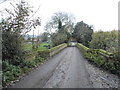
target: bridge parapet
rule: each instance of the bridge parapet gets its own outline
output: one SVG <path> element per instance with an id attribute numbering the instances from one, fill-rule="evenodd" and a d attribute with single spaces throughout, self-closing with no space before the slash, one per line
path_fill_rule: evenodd
<path id="1" fill-rule="evenodd" d="M 89 60 L 89 61 L 94 63 L 95 65 L 104 69 L 111 72 L 111 73 L 115 74 L 120 75 L 120 59 L 116 57 L 118 56 L 117 53 L 119 52 L 114 53 L 110 53 L 104 50 L 100 49 L 92 49 L 85 46 L 79 43 L 78 42 L 77 46 L 80 50 L 85 58 Z"/>

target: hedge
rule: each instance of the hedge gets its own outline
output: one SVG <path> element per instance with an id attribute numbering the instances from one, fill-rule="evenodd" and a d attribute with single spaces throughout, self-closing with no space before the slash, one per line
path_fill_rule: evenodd
<path id="1" fill-rule="evenodd" d="M 79 43 L 76 45 L 78 47 L 86 59 L 87 59 L 91 62 L 92 62 L 97 66 L 109 71 L 112 73 L 119 75 L 120 75 L 120 61 L 115 59 L 117 58 L 113 56 L 116 56 L 112 53 L 110 53 L 104 50 L 100 49 L 91 49 Z"/>

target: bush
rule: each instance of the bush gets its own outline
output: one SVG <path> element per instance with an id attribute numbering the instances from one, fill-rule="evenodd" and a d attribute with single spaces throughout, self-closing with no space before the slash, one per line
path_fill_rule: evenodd
<path id="1" fill-rule="evenodd" d="M 37 58 L 33 61 L 37 64 L 38 64 L 44 61 L 46 59 L 44 58 L 39 57 Z"/>
<path id="2" fill-rule="evenodd" d="M 51 56 L 49 55 L 50 51 L 49 48 L 48 50 L 46 50 L 38 51 L 38 56 L 43 58 L 47 58 Z"/>
<path id="3" fill-rule="evenodd" d="M 90 47 L 94 49 L 102 49 L 108 51 L 109 52 L 113 52 L 111 53 L 118 51 L 118 36 L 119 34 L 117 30 L 113 30 L 109 32 L 108 31 L 106 32 L 101 31 L 95 32 L 93 33 L 91 42 L 90 43 Z"/>
<path id="4" fill-rule="evenodd" d="M 9 84 L 11 80 L 12 81 L 16 79 L 18 77 L 24 73 L 29 72 L 31 69 L 32 68 L 36 66 L 45 60 L 44 58 L 38 57 L 37 58 L 31 61 L 26 61 L 24 65 L 25 66 L 21 68 L 20 66 L 16 66 L 8 63 L 8 61 L 2 61 L 3 72 L 2 77 L 3 86 L 5 86 L 8 82 Z"/>
<path id="5" fill-rule="evenodd" d="M 86 47 L 81 44 L 77 44 L 77 47 L 80 49 L 84 56 L 86 58 L 90 61 L 92 62 L 99 67 L 103 67 L 102 68 L 111 72 L 115 74 L 116 74 L 120 75 L 120 66 L 119 68 L 120 64 L 120 61 L 119 60 L 115 60 L 117 59 L 113 56 L 115 55 L 113 54 L 101 49 L 90 49 Z"/>
<path id="6" fill-rule="evenodd" d="M 32 68 L 36 66 L 36 64 L 33 60 L 31 61 L 26 62 L 26 66 L 29 68 Z"/>
<path id="7" fill-rule="evenodd" d="M 12 32 L 8 32 L 7 30 L 4 30 L 2 34 L 2 40 L 3 38 L 2 43 L 2 59 L 4 60 L 8 60 L 8 58 L 11 64 L 16 64 L 17 65 L 21 63 L 21 62 L 24 58 L 23 49 L 22 50 L 22 45 L 24 41 L 22 37 L 20 38 L 19 39 L 20 35 Z M 22 59 L 17 59 L 18 57 Z M 18 60 L 22 60 L 20 61 L 18 63 Z"/>
<path id="8" fill-rule="evenodd" d="M 45 60 L 44 58 L 38 57 L 36 58 L 35 59 L 31 61 L 27 61 L 26 63 L 26 67 L 31 68 L 35 67 L 36 66 Z"/>
<path id="9" fill-rule="evenodd" d="M 2 64 L 3 69 L 2 80 L 4 86 L 5 84 L 10 82 L 10 81 L 14 80 L 19 76 L 22 74 L 22 69 L 18 66 L 13 65 L 8 63 L 7 61 L 3 61 L 3 66 Z"/>

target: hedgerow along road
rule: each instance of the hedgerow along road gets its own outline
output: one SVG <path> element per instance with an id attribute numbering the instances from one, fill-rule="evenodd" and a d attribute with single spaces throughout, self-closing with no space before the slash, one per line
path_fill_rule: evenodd
<path id="1" fill-rule="evenodd" d="M 91 81 L 90 82 L 88 71 L 85 66 L 85 60 L 82 56 L 80 52 L 77 47 L 68 47 L 66 48 L 52 58 L 47 61 L 43 64 L 42 64 L 36 69 L 35 69 L 32 71 L 27 75 L 20 79 L 20 81 L 15 83 L 14 85 L 10 86 L 10 88 L 91 88 L 93 87 Z"/>

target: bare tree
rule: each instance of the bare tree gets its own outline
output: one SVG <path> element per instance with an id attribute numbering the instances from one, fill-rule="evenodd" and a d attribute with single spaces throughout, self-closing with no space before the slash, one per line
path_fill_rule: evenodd
<path id="1" fill-rule="evenodd" d="M 72 25 L 75 20 L 75 16 L 74 18 L 73 14 L 65 12 L 57 12 L 56 14 L 55 12 L 53 16 L 52 16 L 50 21 L 48 21 L 45 27 L 46 30 L 56 29 L 59 30 L 65 25 Z"/>
<path id="2" fill-rule="evenodd" d="M 55 46 L 65 42 L 68 42 L 69 38 L 71 37 L 73 28 L 73 24 L 75 20 L 75 16 L 74 18 L 73 14 L 65 12 L 57 12 L 56 14 L 55 12 L 53 16 L 52 16 L 50 21 L 48 21 L 45 27 L 45 30 L 49 32 L 47 33 L 50 33 L 50 37 L 53 44 Z M 56 32 L 53 31 L 54 29 L 55 31 Z"/>
<path id="3" fill-rule="evenodd" d="M 6 1 L 11 1 L 9 0 L 0 0 L 0 4 L 4 3 Z"/>

